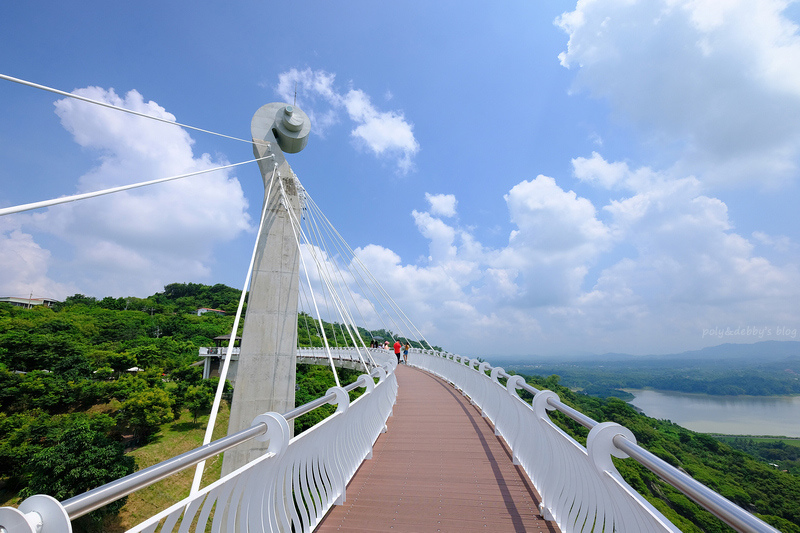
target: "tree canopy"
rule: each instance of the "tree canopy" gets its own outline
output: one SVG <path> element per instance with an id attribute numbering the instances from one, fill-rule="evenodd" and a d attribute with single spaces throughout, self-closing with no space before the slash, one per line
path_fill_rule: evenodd
<path id="1" fill-rule="evenodd" d="M 197 365 L 199 347 L 214 345 L 214 337 L 230 334 L 241 291 L 220 284 L 212 286 L 192 283 L 174 283 L 148 298 L 97 298 L 75 294 L 53 308 L 37 307 L 28 309 L 0 303 L 0 482 L 20 495 L 44 493 L 63 499 L 85 491 L 134 471 L 134 460 L 123 453 L 124 448 L 145 445 L 156 437 L 163 423 L 177 419 L 187 408 L 195 421 L 210 409 L 218 379 L 202 380 L 202 368 Z M 335 383 L 329 369 L 301 364 L 297 374 L 297 406 L 320 396 Z M 322 345 L 318 321 L 301 313 L 297 320 L 301 346 Z M 329 405 L 295 420 L 295 432 L 301 432 L 333 412 Z M 342 325 L 322 322 L 331 345 L 352 346 L 352 340 L 344 335 Z M 343 385 L 354 381 L 361 373 L 342 369 L 339 374 Z M 196 310 L 203 307 L 227 311 L 225 316 L 209 313 L 197 317 Z M 366 343 L 375 334 L 359 328 Z M 104 508 L 104 513 L 114 513 L 122 503 Z"/>

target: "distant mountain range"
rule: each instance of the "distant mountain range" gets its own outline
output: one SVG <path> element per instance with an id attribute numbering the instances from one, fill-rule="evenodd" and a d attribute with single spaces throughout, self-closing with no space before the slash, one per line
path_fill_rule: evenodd
<path id="1" fill-rule="evenodd" d="M 699 359 L 749 359 L 757 357 L 763 360 L 781 360 L 791 357 L 800 357 L 800 341 L 762 341 L 749 344 L 739 344 L 727 343 L 685 352 L 662 355 L 639 355 L 617 354 L 604 354 L 596 357 L 600 359 L 614 360 L 619 359 L 640 359 L 644 357 L 656 359 L 688 360 Z"/>
<path id="2" fill-rule="evenodd" d="M 727 343 L 695 350 L 672 354 L 641 356 L 609 353 L 597 356 L 597 359 L 606 360 L 616 360 L 625 359 L 634 360 L 643 358 L 681 360 L 691 360 L 700 359 L 704 360 L 737 359 L 751 359 L 757 357 L 762 360 L 782 360 L 792 357 L 800 357 L 800 341 L 762 341 L 754 343 L 744 344 Z"/>
<path id="3" fill-rule="evenodd" d="M 516 364 L 534 361 L 545 363 L 567 363 L 571 362 L 584 363 L 590 361 L 595 363 L 604 362 L 641 362 L 645 360 L 652 361 L 694 361 L 701 360 L 705 361 L 720 360 L 753 360 L 757 358 L 759 362 L 771 362 L 789 359 L 800 359 L 800 341 L 775 341 L 771 340 L 745 344 L 728 343 L 680 353 L 653 355 L 635 355 L 620 353 L 606 353 L 597 355 L 547 356 L 493 357 L 489 360 L 500 362 L 508 362 Z"/>
<path id="4" fill-rule="evenodd" d="M 719 395 L 757 395 L 762 396 L 800 394 L 800 341 L 764 341 L 751 344 L 726 344 L 674 354 L 644 356 L 610 353 L 589 357 L 538 358 L 534 356 L 525 358 L 495 358 L 491 363 L 522 374 L 543 376 L 558 375 L 561 379 L 561 384 L 597 396 L 614 395 L 618 397 L 623 389 L 640 389 L 644 388 Z"/>

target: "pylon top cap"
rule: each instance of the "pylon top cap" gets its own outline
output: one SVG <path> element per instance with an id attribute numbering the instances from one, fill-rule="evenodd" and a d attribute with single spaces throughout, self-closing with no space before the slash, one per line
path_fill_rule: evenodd
<path id="1" fill-rule="evenodd" d="M 284 103 L 270 103 L 263 106 L 254 114 L 251 124 L 252 137 L 254 142 L 276 140 L 281 150 L 287 153 L 296 153 L 302 150 L 307 144 L 311 126 L 308 116 L 298 107 Z"/>

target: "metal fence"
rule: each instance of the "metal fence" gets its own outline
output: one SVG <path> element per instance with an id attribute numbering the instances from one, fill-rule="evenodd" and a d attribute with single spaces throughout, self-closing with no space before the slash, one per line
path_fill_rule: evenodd
<path id="1" fill-rule="evenodd" d="M 409 364 L 421 368 L 446 380 L 462 391 L 494 425 L 496 434 L 503 437 L 511 449 L 514 462 L 524 469 L 542 497 L 541 512 L 546 519 L 555 520 L 562 532 L 607 531 L 656 532 L 673 532 L 680 531 L 622 478 L 612 461 L 612 457 L 623 458 L 631 457 L 711 512 L 736 530 L 744 532 L 778 532 L 774 528 L 639 446 L 631 430 L 612 422 L 599 423 L 561 402 L 557 394 L 547 390 L 539 390 L 527 384 L 521 376 L 509 375 L 500 367 L 492 368 L 488 363 L 451 354 L 413 350 L 409 357 Z M 548 411 L 557 410 L 590 430 L 586 448 L 549 420 Z M 522 400 L 517 392 L 520 388 L 535 394 L 531 405 Z M 507 379 L 505 386 L 499 382 L 501 378 Z"/>
<path id="2" fill-rule="evenodd" d="M 380 366 L 348 386 L 330 388 L 325 396 L 284 414 L 265 413 L 255 418 L 252 427 L 62 502 L 45 495 L 31 496 L 17 508 L 0 507 L 0 533 L 70 533 L 72 520 L 251 439 L 269 441 L 269 451 L 248 464 L 173 505 L 130 530 L 128 533 L 178 530 L 182 532 L 259 531 L 311 531 L 333 504 L 344 502 L 346 486 L 362 462 L 371 457 L 373 443 L 385 429 L 398 393 L 394 358 L 376 355 Z M 326 404 L 336 404 L 336 412 L 300 435 L 290 439 L 289 421 Z M 351 403 L 348 392 L 360 387 L 366 390 Z"/>

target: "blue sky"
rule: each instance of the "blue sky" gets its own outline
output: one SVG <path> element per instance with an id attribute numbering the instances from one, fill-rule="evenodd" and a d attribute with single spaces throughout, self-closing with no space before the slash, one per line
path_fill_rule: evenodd
<path id="1" fill-rule="evenodd" d="M 4 3 L 0 10 L 0 69 L 1 73 L 247 139 L 252 115 L 264 103 L 293 99 L 315 122 L 310 143 L 289 162 L 312 197 L 432 343 L 468 355 L 562 355 L 611 352 L 668 353 L 728 342 L 795 340 L 800 321 L 800 284 L 797 212 L 800 139 L 800 10 L 795 2 L 693 0 L 532 2 L 158 2 Z M 255 165 L 150 189 L 0 218 L 0 295 L 62 298 L 75 293 L 103 296 L 147 296 L 176 281 L 242 286 L 264 188 Z M 0 82 L 0 206 L 8 206 L 252 159 L 248 144 L 117 114 L 5 81 Z"/>

